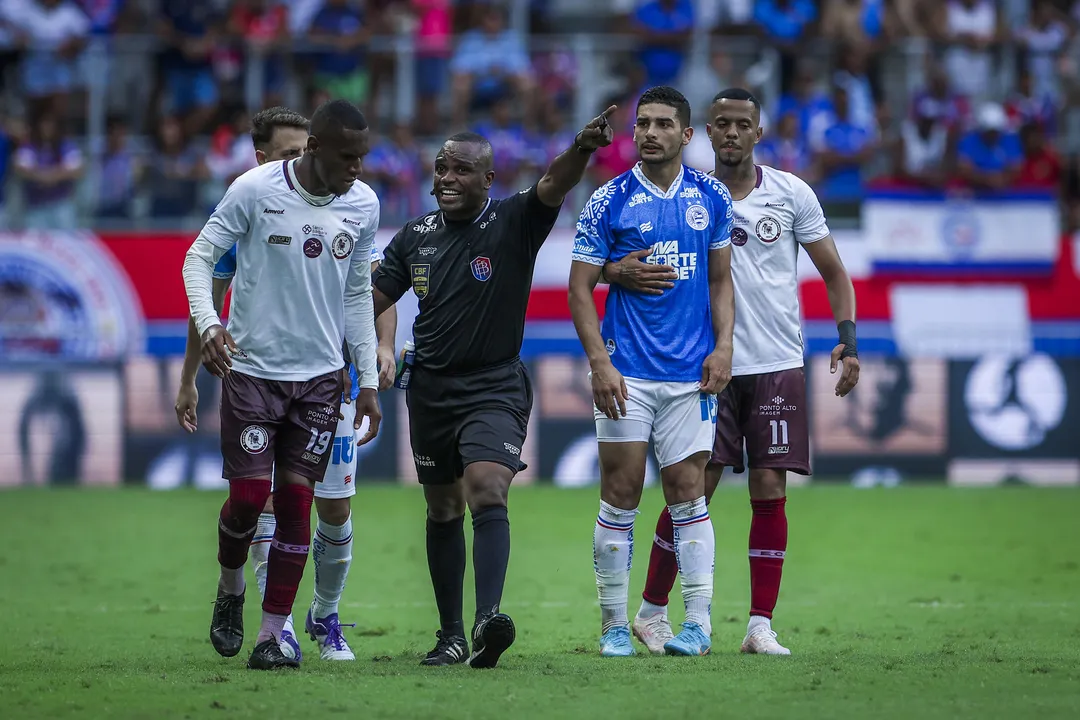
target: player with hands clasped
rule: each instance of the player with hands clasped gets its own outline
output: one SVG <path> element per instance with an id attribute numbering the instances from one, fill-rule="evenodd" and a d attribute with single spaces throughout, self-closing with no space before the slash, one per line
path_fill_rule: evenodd
<path id="1" fill-rule="evenodd" d="M 744 89 L 734 88 L 718 93 L 710 107 L 707 128 L 715 155 L 715 177 L 722 180 L 734 198 L 731 267 L 736 297 L 732 382 L 719 397 L 714 450 L 706 471 L 706 496 L 711 499 L 725 465 L 742 472 L 744 442 L 749 462 L 749 490 L 752 513 L 749 541 L 751 601 L 748 628 L 742 644 L 742 652 L 788 656 L 771 627 L 787 545 L 786 473 L 810 474 L 809 444 L 802 340 L 796 267 L 799 248 L 805 250 L 824 280 L 840 337 L 831 357 L 832 372 L 840 371 L 834 393 L 844 398 L 858 382 L 859 372 L 855 332 L 855 294 L 813 190 L 797 176 L 754 163 L 753 148 L 761 138 L 760 107 L 755 97 Z M 679 568 L 672 547 L 679 521 L 665 509 L 657 524 L 642 605 L 634 620 L 633 632 L 653 653 L 660 653 L 673 635 L 667 615 L 668 596 Z M 671 279 L 676 267 L 642 270 L 640 261 L 623 259 L 604 268 L 608 281 L 649 296 Z"/>
<path id="2" fill-rule="evenodd" d="M 666 643 L 665 652 L 678 655 L 705 655 L 711 649 L 711 606 L 715 541 L 705 499 L 704 471 L 713 442 L 717 395 L 730 381 L 735 303 L 730 271 L 731 198 L 719 181 L 682 165 L 682 154 L 692 135 L 689 104 L 680 92 L 667 86 L 648 89 L 639 99 L 634 134 L 641 162 L 597 190 L 579 216 L 569 283 L 569 301 L 575 327 L 590 362 L 601 477 L 601 504 L 594 531 L 594 564 L 602 618 L 600 653 L 604 656 L 634 655 L 627 615 L 628 587 L 633 547 L 633 526 L 643 487 L 649 440 L 654 440 L 666 502 L 678 529 L 674 546 L 680 571 L 687 618 L 681 633 Z M 670 273 L 642 273 L 649 293 L 630 292 L 616 285 L 611 287 L 601 328 L 592 295 L 606 263 L 633 254 L 637 263 L 669 266 Z"/>

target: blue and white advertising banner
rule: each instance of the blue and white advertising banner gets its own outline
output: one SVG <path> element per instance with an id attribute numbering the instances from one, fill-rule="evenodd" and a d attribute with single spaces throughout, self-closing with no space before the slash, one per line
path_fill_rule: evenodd
<path id="1" fill-rule="evenodd" d="M 1032 191 L 1001 193 L 990 196 L 969 196 L 918 191 L 891 190 L 870 192 L 862 208 L 863 233 L 868 242 L 874 272 L 946 272 L 951 274 L 966 271 L 1040 274 L 1051 272 L 1060 247 L 1060 215 L 1057 201 L 1052 194 Z"/>

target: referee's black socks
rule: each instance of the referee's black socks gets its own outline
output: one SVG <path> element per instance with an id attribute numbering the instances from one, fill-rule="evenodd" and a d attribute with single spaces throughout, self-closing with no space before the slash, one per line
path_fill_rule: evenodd
<path id="1" fill-rule="evenodd" d="M 440 618 L 441 629 L 444 637 L 465 636 L 462 616 L 463 612 L 463 587 L 466 559 L 466 549 L 463 527 L 464 515 L 445 523 L 435 522 L 429 516 L 426 527 L 426 539 L 429 570 Z"/>
<path id="2" fill-rule="evenodd" d="M 476 617 L 477 621 L 497 608 L 501 600 L 510 552 L 510 530 L 506 506 L 489 506 L 473 514 L 474 537 L 473 542 L 473 563 L 475 579 L 476 609 Z"/>

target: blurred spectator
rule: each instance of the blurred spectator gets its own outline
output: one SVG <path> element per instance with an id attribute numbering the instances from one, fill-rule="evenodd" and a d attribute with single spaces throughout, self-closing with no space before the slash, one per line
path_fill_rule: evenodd
<path id="1" fill-rule="evenodd" d="M 490 121 L 478 123 L 473 130 L 488 139 L 492 146 L 494 153 L 495 178 L 491 190 L 492 197 L 500 198 L 509 196 L 518 189 L 519 177 L 531 160 L 529 142 L 520 120 L 515 117 L 514 106 L 508 96 L 498 99 L 491 108 Z"/>
<path id="2" fill-rule="evenodd" d="M 1023 155 L 1023 160 L 1017 175 L 1016 184 L 1020 187 L 1059 190 L 1062 182 L 1062 164 L 1057 154 L 1047 142 L 1043 128 L 1037 124 L 1027 124 L 1021 128 L 1019 134 Z"/>
<path id="3" fill-rule="evenodd" d="M 210 57 L 220 41 L 223 19 L 212 0 L 162 0 L 162 10 L 159 22 L 159 32 L 166 46 L 160 58 L 165 80 L 165 114 L 183 116 L 185 132 L 193 134 L 203 131 L 215 110 L 220 97 Z"/>
<path id="4" fill-rule="evenodd" d="M 886 26 L 888 34 L 894 37 L 925 37 L 930 34 L 927 30 L 933 19 L 933 13 L 930 4 L 927 0 L 892 0 L 886 3 Z"/>
<path id="5" fill-rule="evenodd" d="M 1065 21 L 1059 15 L 1049 0 L 1034 0 L 1028 25 L 1018 30 L 1016 37 L 1025 51 L 1024 70 L 1033 78 L 1033 91 L 1038 95 L 1056 95 L 1057 85 L 1055 68 L 1058 57 L 1064 52 L 1070 33 Z"/>
<path id="6" fill-rule="evenodd" d="M 746 79 L 735 72 L 731 55 L 722 49 L 715 49 L 709 54 L 709 64 L 692 63 L 684 75 L 683 84 L 685 88 L 684 93 L 689 101 L 695 117 L 704 119 L 707 109 L 712 104 L 712 99 L 719 90 L 737 86 L 748 87 Z"/>
<path id="7" fill-rule="evenodd" d="M 799 133 L 804 136 L 809 132 L 811 123 L 814 117 L 820 113 L 830 111 L 831 104 L 828 96 L 818 88 L 817 74 L 812 67 L 804 63 L 799 66 L 792 83 L 790 91 L 782 95 L 777 106 L 775 113 L 777 117 L 793 113 L 796 117 Z"/>
<path id="8" fill-rule="evenodd" d="M 243 110 L 236 110 L 233 115 L 232 121 L 219 127 L 212 137 L 206 161 L 208 176 L 222 184 L 222 192 L 240 175 L 257 165 L 249 132 L 251 125 L 248 113 Z"/>
<path id="9" fill-rule="evenodd" d="M 160 121 L 155 152 L 146 169 L 145 177 L 150 199 L 150 215 L 153 220 L 176 220 L 184 218 L 195 210 L 198 196 L 198 181 L 206 177 L 205 167 L 197 152 L 187 144 L 182 124 L 176 117 L 168 116 Z"/>
<path id="10" fill-rule="evenodd" d="M 79 82 L 77 59 L 84 46 L 90 30 L 90 24 L 85 14 L 71 0 L 16 0 L 5 6 L 9 22 L 17 42 L 25 48 L 21 69 L 22 87 L 31 104 L 31 113 L 53 113 L 66 118 L 67 111 L 66 102 L 67 96 Z"/>
<path id="11" fill-rule="evenodd" d="M 101 159 L 99 174 L 94 184 L 97 194 L 96 217 L 103 219 L 124 219 L 131 217 L 131 202 L 135 194 L 140 172 L 140 161 L 129 145 L 128 127 L 122 119 L 115 117 L 109 119 L 107 128 L 106 147 Z"/>
<path id="12" fill-rule="evenodd" d="M 779 117 L 774 127 L 767 128 L 761 140 L 755 149 L 755 158 L 759 162 L 797 175 L 804 180 L 812 183 L 815 179 L 811 153 L 803 136 L 799 130 L 799 120 L 795 113 L 787 113 Z"/>
<path id="13" fill-rule="evenodd" d="M 346 0 L 326 0 L 325 5 L 315 14 L 308 31 L 308 40 L 321 49 L 315 56 L 315 86 L 336 98 L 343 98 L 361 106 L 368 102 L 370 87 L 367 48 L 370 33 L 362 10 Z"/>
<path id="14" fill-rule="evenodd" d="M 944 124 L 951 134 L 955 134 L 966 128 L 970 117 L 970 104 L 967 99 L 952 91 L 947 73 L 941 65 L 931 60 L 926 72 L 928 83 L 926 89 L 916 93 L 911 102 L 912 116 L 924 115 Z"/>
<path id="15" fill-rule="evenodd" d="M 816 115 L 813 120 L 808 137 L 820 175 L 817 191 L 824 199 L 847 202 L 862 199 L 863 167 L 870 162 L 877 150 L 876 130 L 852 123 L 847 91 L 841 86 L 835 86 L 832 93 L 830 110 Z"/>
<path id="16" fill-rule="evenodd" d="M 275 3 L 270 0 L 236 0 L 227 22 L 230 35 L 240 41 L 247 55 L 262 59 L 263 85 L 266 96 L 263 101 L 266 106 L 280 105 L 285 78 L 285 59 L 282 53 L 289 39 L 288 8 L 284 5 Z"/>
<path id="17" fill-rule="evenodd" d="M 848 46 L 840 48 L 836 72 L 833 76 L 833 82 L 845 88 L 848 99 L 850 115 L 847 119 L 855 125 L 867 128 L 873 128 L 876 122 L 876 107 L 875 94 L 867 66 L 867 52 L 863 46 Z"/>
<path id="18" fill-rule="evenodd" d="M 1052 95 L 1048 92 L 1041 92 L 1037 90 L 1030 72 L 1024 70 L 1019 75 L 1016 89 L 1010 94 L 1005 107 L 1012 129 L 1017 130 L 1023 125 L 1031 123 L 1038 124 L 1047 136 L 1052 136 L 1056 133 L 1057 117 L 1057 105 Z"/>
<path id="19" fill-rule="evenodd" d="M 877 45 L 883 39 L 885 30 L 885 0 L 824 0 L 823 5 L 821 25 L 821 36 L 842 45 L 851 46 L 868 50 Z"/>
<path id="20" fill-rule="evenodd" d="M 90 26 L 89 31 L 92 36 L 107 36 L 113 33 L 127 18 L 131 18 L 134 4 L 128 0 L 77 0 L 78 5 L 88 19 Z"/>
<path id="21" fill-rule="evenodd" d="M 986 103 L 978 109 L 975 128 L 961 139 L 957 152 L 958 178 L 972 188 L 987 190 L 1003 190 L 1012 185 L 1019 171 L 1024 155 L 1017 135 L 1009 131 L 1007 115 L 1002 107 L 995 103 Z"/>
<path id="22" fill-rule="evenodd" d="M 363 167 L 364 178 L 376 191 L 381 203 L 381 221 L 384 226 L 402 224 L 422 213 L 419 191 L 424 184 L 424 166 L 419 147 L 408 124 L 400 123 L 395 125 L 389 135 L 378 140 L 364 160 Z"/>
<path id="23" fill-rule="evenodd" d="M 83 156 L 75 142 L 63 136 L 56 116 L 49 114 L 37 119 L 30 127 L 30 141 L 16 151 L 14 162 L 15 172 L 22 182 L 24 206 L 24 224 L 29 229 L 74 229 L 76 225 L 76 182 L 83 172 Z"/>
<path id="24" fill-rule="evenodd" d="M 529 104 L 531 87 L 529 58 L 522 40 L 516 33 L 505 28 L 504 11 L 500 8 L 489 8 L 483 14 L 481 27 L 464 33 L 451 61 L 453 100 L 453 123 L 460 127 L 466 124 L 470 109 L 477 106 L 486 107 L 513 91 L 523 106 Z"/>
<path id="25" fill-rule="evenodd" d="M 528 138 L 531 159 L 530 164 L 537 172 L 536 181 L 540 176 L 540 172 L 545 168 L 560 154 L 571 146 L 577 131 L 569 126 L 564 113 L 558 104 L 550 103 L 542 114 L 542 121 L 539 127 L 529 134 Z"/>
<path id="26" fill-rule="evenodd" d="M 553 105 L 560 109 L 566 109 L 572 105 L 576 88 L 578 65 L 575 55 L 564 49 L 536 54 L 532 62 L 536 88 L 541 99 L 534 111 L 539 115 L 546 113 L 548 105 Z"/>
<path id="27" fill-rule="evenodd" d="M 937 5 L 937 16 L 933 25 L 938 34 L 938 39 L 947 45 L 944 57 L 945 66 L 953 88 L 961 94 L 977 100 L 983 99 L 989 93 L 993 62 L 990 50 L 998 39 L 998 13 L 992 0 L 945 0 Z"/>
<path id="28" fill-rule="evenodd" d="M 646 83 L 651 86 L 674 84 L 679 76 L 684 60 L 685 51 L 689 48 L 691 32 L 694 24 L 694 10 L 691 0 L 648 0 L 639 6 L 634 16 L 633 28 L 641 43 L 639 55 L 646 72 Z"/>
<path id="29" fill-rule="evenodd" d="M 416 84 L 418 99 L 416 118 L 417 132 L 425 136 L 437 133 L 439 129 L 438 103 L 440 95 L 445 91 L 448 73 L 448 62 L 452 47 L 452 0 L 411 0 L 416 23 L 415 33 L 416 53 Z"/>
<path id="30" fill-rule="evenodd" d="M 949 127 L 940 115 L 938 104 L 928 98 L 924 98 L 923 102 L 915 107 L 913 117 L 904 119 L 901 124 L 899 136 L 896 141 L 893 162 L 895 179 L 902 184 L 929 189 L 943 189 L 948 179 Z"/>
<path id="31" fill-rule="evenodd" d="M 814 0 L 757 0 L 754 9 L 754 19 L 765 35 L 768 41 L 780 51 L 781 61 L 781 84 L 783 92 L 787 90 L 794 76 L 796 57 L 802 42 L 809 34 L 813 24 L 817 19 L 817 7 Z"/>
<path id="32" fill-rule="evenodd" d="M 716 32 L 739 34 L 746 34 L 753 26 L 755 0 L 722 0 L 716 4 L 716 21 L 714 27 Z M 699 0 L 699 12 L 707 5 L 712 4 L 711 0 Z"/>
<path id="33" fill-rule="evenodd" d="M 597 109 L 597 114 L 614 103 L 618 108 L 608 119 L 614 133 L 612 145 L 599 148 L 587 168 L 587 173 L 591 187 L 598 187 L 633 167 L 638 160 L 638 152 L 633 137 L 633 131 L 636 114 L 636 101 L 630 102 L 628 98 L 621 99 L 613 98 Z"/>
<path id="34" fill-rule="evenodd" d="M 4 118 L 0 115 L 0 223 L 6 224 L 10 222 L 9 218 L 7 217 L 6 188 L 8 166 L 14 144 L 8 129 Z"/>

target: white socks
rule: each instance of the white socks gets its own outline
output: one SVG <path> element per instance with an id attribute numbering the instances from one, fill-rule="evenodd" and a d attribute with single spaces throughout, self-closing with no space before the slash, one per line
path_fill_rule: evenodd
<path id="1" fill-rule="evenodd" d="M 223 567 L 220 568 L 219 585 L 219 590 L 225 594 L 234 595 L 243 595 L 246 587 L 243 565 L 237 569 L 231 569 Z"/>
<path id="2" fill-rule="evenodd" d="M 715 553 L 715 537 L 704 496 L 692 501 L 669 505 L 674 531 L 675 554 L 681 576 L 682 592 L 686 609 L 686 621 L 699 624 L 706 634 L 711 634 L 711 601 L 713 593 L 713 580 Z"/>
<path id="3" fill-rule="evenodd" d="M 648 601 L 643 599 L 640 608 L 638 612 L 638 616 L 644 618 L 651 617 L 658 614 L 667 615 L 667 606 L 656 605 Z"/>
<path id="4" fill-rule="evenodd" d="M 265 592 L 270 544 L 273 539 L 276 527 L 276 522 L 274 514 L 264 512 L 259 515 L 257 526 L 249 550 L 249 558 L 253 568 L 256 581 L 261 597 L 265 596 Z"/>
<path id="5" fill-rule="evenodd" d="M 338 606 L 345 584 L 352 558 L 351 553 L 353 539 L 351 515 L 342 526 L 327 525 L 319 519 L 312 543 L 312 557 L 315 570 L 315 597 L 312 609 L 312 618 L 321 619 L 338 612 Z"/>
<path id="6" fill-rule="evenodd" d="M 602 614 L 602 634 L 615 627 L 628 624 L 627 611 L 629 578 L 633 552 L 633 525 L 637 510 L 618 509 L 602 501 L 594 530 L 594 564 L 598 593 Z"/>
<path id="7" fill-rule="evenodd" d="M 271 638 L 280 643 L 282 632 L 290 616 L 281 615 L 270 613 L 263 610 L 261 626 L 255 643 L 261 643 Z"/>

